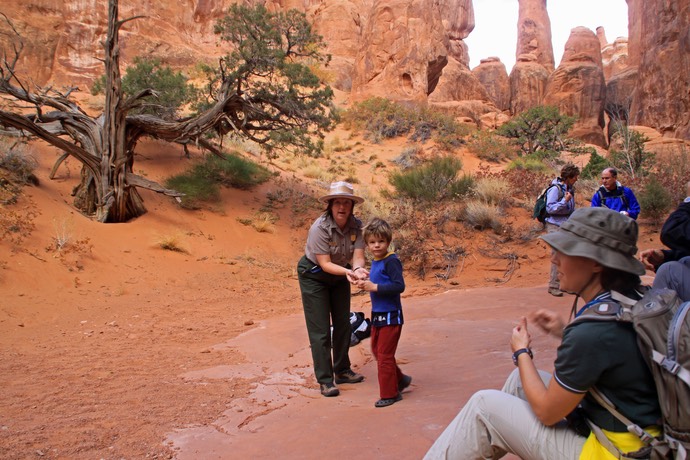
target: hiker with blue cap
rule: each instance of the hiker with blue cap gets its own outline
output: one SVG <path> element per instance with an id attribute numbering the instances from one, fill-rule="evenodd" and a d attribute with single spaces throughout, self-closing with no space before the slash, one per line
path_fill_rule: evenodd
<path id="1" fill-rule="evenodd" d="M 650 370 L 637 344 L 637 335 L 631 324 L 617 321 L 576 320 L 566 325 L 561 315 L 551 310 L 540 309 L 531 316 L 530 323 L 561 339 L 552 375 L 537 369 L 531 349 L 527 318 L 522 317 L 512 332 L 510 343 L 515 368 L 501 390 L 482 390 L 474 394 L 429 450 L 424 459 L 498 459 L 511 452 L 524 460 L 618 459 L 597 437 L 585 420 L 605 436 L 604 442 L 627 454 L 643 449 L 644 443 L 591 395 L 595 389 L 611 401 L 621 414 L 657 437 L 662 429 L 655 425 L 661 416 L 656 387 Z M 552 261 L 557 267 L 561 290 L 576 296 L 571 316 L 579 317 L 590 309 L 612 300 L 612 291 L 636 300 L 642 297 L 641 275 L 645 273 L 644 265 L 636 259 L 638 227 L 634 220 L 618 212 L 599 207 L 577 209 L 558 231 L 541 237 L 553 250 Z M 579 297 L 587 303 L 576 309 Z"/>

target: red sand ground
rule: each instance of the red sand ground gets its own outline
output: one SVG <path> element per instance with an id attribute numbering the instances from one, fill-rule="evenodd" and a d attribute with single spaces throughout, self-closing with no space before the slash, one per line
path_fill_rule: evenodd
<path id="1" fill-rule="evenodd" d="M 213 211 L 182 211 L 160 195 L 143 193 L 149 213 L 129 224 L 105 225 L 92 222 L 72 209 L 70 192 L 80 172 L 74 161 L 62 168 L 54 182 L 46 178 L 57 151 L 39 145 L 41 186 L 29 188 L 16 209 L 37 209 L 36 227 L 17 252 L 7 240 L 0 243 L 0 459 L 109 459 L 162 458 L 194 459 L 283 458 L 420 458 L 474 390 L 500 386 L 512 367 L 508 342 L 515 319 L 540 307 L 554 307 L 567 316 L 572 299 L 546 295 L 548 254 L 543 245 L 529 245 L 510 281 L 500 285 L 486 280 L 505 268 L 497 262 L 468 263 L 450 283 L 407 276 L 408 289 L 403 300 L 407 320 L 399 349 L 399 364 L 415 380 L 402 401 L 382 410 L 372 407 L 378 396 L 376 372 L 367 340 L 350 350 L 355 369 L 368 377 L 363 384 L 341 386 L 340 398 L 321 398 L 314 381 L 294 266 L 301 253 L 307 229 L 279 221 L 273 233 L 259 233 L 237 222 L 254 214 L 264 200 L 268 185 L 254 192 L 224 190 L 222 205 Z M 187 162 L 164 144 L 146 143 L 136 164 L 155 180 L 183 169 Z M 539 367 L 550 370 L 556 342 L 533 330 L 535 358 Z M 63 229 L 80 244 L 56 252 L 52 240 Z M 174 237 L 185 252 L 163 251 L 157 245 L 159 239 Z M 367 296 L 354 296 L 353 310 L 368 312 Z M 658 235 L 651 232 L 640 241 L 643 248 L 658 245 Z"/>

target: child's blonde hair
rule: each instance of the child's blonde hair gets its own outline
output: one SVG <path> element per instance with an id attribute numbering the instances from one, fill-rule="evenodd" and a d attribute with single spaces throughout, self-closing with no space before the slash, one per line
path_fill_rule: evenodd
<path id="1" fill-rule="evenodd" d="M 389 224 L 384 220 L 380 218 L 372 218 L 366 225 L 363 229 L 363 237 L 366 242 L 370 236 L 376 236 L 385 238 L 389 244 L 392 240 L 392 230 Z"/>

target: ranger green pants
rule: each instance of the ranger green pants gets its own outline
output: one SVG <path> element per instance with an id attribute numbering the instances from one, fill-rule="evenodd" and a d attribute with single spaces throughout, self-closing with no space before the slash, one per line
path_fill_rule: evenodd
<path id="1" fill-rule="evenodd" d="M 351 327 L 349 318 L 350 310 L 350 284 L 345 276 L 338 276 L 326 273 L 303 256 L 297 266 L 297 270 L 307 328 L 313 360 L 316 379 L 321 384 L 334 382 L 334 373 L 338 374 L 350 369 L 349 351 L 351 332 Z M 333 327 L 332 339 L 330 329 L 331 323 Z"/>

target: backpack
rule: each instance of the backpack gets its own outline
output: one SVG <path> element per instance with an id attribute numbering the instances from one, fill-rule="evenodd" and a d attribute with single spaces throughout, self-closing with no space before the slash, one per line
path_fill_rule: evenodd
<path id="1" fill-rule="evenodd" d="M 545 223 L 545 220 L 548 215 L 546 210 L 547 200 L 547 194 L 551 187 L 558 187 L 559 191 L 559 200 L 563 197 L 564 193 L 561 187 L 555 184 L 551 184 L 543 189 L 538 196 L 535 203 L 533 211 L 532 217 L 537 219 L 540 223 Z"/>
<path id="2" fill-rule="evenodd" d="M 607 198 L 620 198 L 625 208 L 629 210 L 629 205 L 623 189 L 622 187 L 617 187 L 616 192 L 618 193 L 614 195 L 609 195 L 608 197 L 604 197 L 601 187 L 597 191 L 598 196 L 599 194 L 600 202 L 602 207 L 608 208 L 605 202 Z"/>
<path id="3" fill-rule="evenodd" d="M 371 323 L 370 319 L 366 318 L 364 313 L 360 312 L 350 312 L 350 322 L 352 331 L 351 334 L 350 346 L 356 345 L 366 338 L 370 337 L 371 333 Z"/>
<path id="4" fill-rule="evenodd" d="M 589 390 L 595 400 L 628 427 L 629 431 L 638 435 L 647 447 L 628 457 L 619 452 L 597 426 L 589 424 L 600 443 L 618 458 L 649 458 L 653 460 L 668 459 L 685 459 L 690 449 L 690 301 L 684 303 L 671 289 L 649 289 L 638 302 L 612 291 L 614 302 L 605 301 L 588 309 L 571 323 L 584 320 L 610 320 L 631 322 L 637 335 L 638 345 L 653 375 L 662 415 L 663 438 L 654 438 L 617 411 L 608 399 L 595 388 Z"/>

